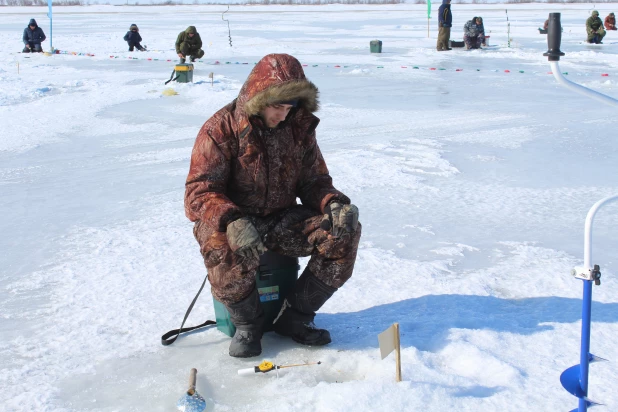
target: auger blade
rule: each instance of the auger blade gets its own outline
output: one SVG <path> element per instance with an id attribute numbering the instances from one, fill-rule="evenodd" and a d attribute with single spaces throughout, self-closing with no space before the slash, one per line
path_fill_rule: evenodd
<path id="1" fill-rule="evenodd" d="M 587 402 L 587 406 L 592 407 L 592 406 L 603 405 L 602 403 L 594 401 L 586 397 L 582 398 Z"/>
<path id="2" fill-rule="evenodd" d="M 580 364 L 571 367 L 567 369 L 561 374 L 560 379 L 561 383 L 565 390 L 575 396 L 579 398 L 584 398 L 585 394 L 581 386 L 579 378 L 580 376 Z"/>
<path id="3" fill-rule="evenodd" d="M 602 358 L 590 353 L 589 354 L 589 363 L 599 362 L 608 361 L 610 360 L 603 358 Z"/>

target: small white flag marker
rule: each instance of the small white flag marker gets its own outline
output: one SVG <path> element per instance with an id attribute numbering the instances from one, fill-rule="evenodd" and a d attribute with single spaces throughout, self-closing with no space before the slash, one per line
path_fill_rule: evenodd
<path id="1" fill-rule="evenodd" d="M 380 348 L 381 358 L 383 359 L 389 355 L 393 350 L 396 352 L 396 381 L 399 382 L 402 380 L 401 372 L 400 353 L 400 343 L 399 324 L 395 323 L 383 332 L 378 335 L 379 346 Z"/>

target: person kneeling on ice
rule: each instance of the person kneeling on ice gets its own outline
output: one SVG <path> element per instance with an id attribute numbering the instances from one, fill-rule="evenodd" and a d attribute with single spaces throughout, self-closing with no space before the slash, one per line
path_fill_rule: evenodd
<path id="1" fill-rule="evenodd" d="M 43 31 L 38 25 L 35 19 L 31 19 L 29 22 L 28 27 L 25 28 L 23 34 L 23 41 L 25 45 L 24 49 L 22 51 L 23 53 L 38 52 L 43 52 L 41 44 L 46 38 L 46 37 Z"/>
<path id="2" fill-rule="evenodd" d="M 606 30 L 617 30 L 616 25 L 616 21 L 614 13 L 612 12 L 605 18 L 604 25 Z"/>
<path id="3" fill-rule="evenodd" d="M 606 33 L 603 27 L 603 23 L 599 16 L 599 11 L 594 10 L 589 18 L 586 21 L 587 39 L 587 43 L 602 44 L 602 40 Z"/>
<path id="4" fill-rule="evenodd" d="M 281 311 L 273 323 L 274 331 L 301 344 L 321 346 L 331 342 L 330 332 L 317 328 L 313 322 L 316 312 L 352 276 L 361 230 L 357 209 L 344 194 L 333 187 L 332 180 L 316 140 L 316 130 L 319 120 L 313 113 L 318 110 L 318 88 L 307 79 L 298 60 L 288 54 L 270 54 L 261 59 L 249 74 L 236 99 L 215 113 L 200 129 L 192 152 L 190 168 L 186 182 L 185 211 L 188 218 L 195 223 L 193 230 L 205 262 L 213 296 L 224 304 L 236 329 L 229 348 L 229 355 L 235 357 L 251 357 L 260 355 L 264 315 L 254 278 L 260 262 L 259 256 L 267 250 L 290 257 L 312 256 L 292 291 L 285 299 Z"/>
<path id="5" fill-rule="evenodd" d="M 482 47 L 486 45 L 485 40 L 485 35 L 484 30 L 483 21 L 481 17 L 474 17 L 473 19 L 467 22 L 464 26 L 464 40 L 467 50 L 472 49 L 477 49 Z"/>
<path id="6" fill-rule="evenodd" d="M 136 24 L 131 24 L 129 31 L 125 34 L 124 39 L 128 44 L 130 52 L 133 52 L 136 47 L 139 51 L 143 51 L 147 50 L 141 45 L 142 38 L 139 33 L 139 29 Z"/>
<path id="7" fill-rule="evenodd" d="M 187 29 L 179 33 L 175 45 L 176 53 L 180 59 L 180 63 L 185 63 L 187 56 L 190 56 L 190 61 L 192 62 L 204 56 L 204 51 L 201 49 L 202 45 L 201 37 L 197 31 L 195 26 L 189 26 Z"/>

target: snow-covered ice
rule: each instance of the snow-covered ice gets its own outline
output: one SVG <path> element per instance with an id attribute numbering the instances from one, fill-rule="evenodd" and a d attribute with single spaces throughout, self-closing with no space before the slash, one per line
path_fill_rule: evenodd
<path id="1" fill-rule="evenodd" d="M 59 50 L 95 56 L 61 54 L 52 56 L 19 54 L 22 29 L 33 16 L 50 36 L 46 8 L 0 7 L 0 210 L 0 409 L 8 411 L 170 411 L 183 393 L 190 368 L 198 368 L 198 390 L 206 399 L 209 411 L 451 411 L 573 410 L 578 401 L 561 388 L 559 374 L 579 360 L 581 283 L 570 276 L 570 268 L 583 263 L 583 226 L 587 211 L 598 199 L 618 193 L 616 109 L 582 97 L 558 85 L 548 71 L 546 38 L 537 31 L 550 11 L 562 11 L 563 33 L 561 68 L 570 80 L 618 98 L 618 34 L 610 31 L 601 47 L 582 44 L 591 4 L 453 4 L 453 39 L 460 39 L 464 22 L 480 14 L 493 47 L 488 50 L 435 52 L 437 3 L 434 7 L 428 39 L 426 5 L 406 4 L 376 6 L 233 6 L 228 14 L 233 46 L 229 45 L 227 24 L 220 18 L 225 6 L 136 7 L 126 6 L 55 7 L 52 45 Z M 160 345 L 161 334 L 177 327 L 206 272 L 183 207 L 184 184 L 193 142 L 202 122 L 235 97 L 255 61 L 273 51 L 295 55 L 322 93 L 318 139 L 337 188 L 349 195 L 360 210 L 363 234 L 353 278 L 325 305 L 315 322 L 331 330 L 333 343 L 323 348 L 303 348 L 270 333 L 264 336 L 262 357 L 248 361 L 228 357 L 229 338 L 213 329 L 183 337 L 170 347 Z M 614 361 L 591 366 L 590 398 L 606 403 L 605 410 L 618 410 L 618 300 L 616 292 L 618 204 L 603 208 L 595 221 L 593 261 L 602 267 L 602 286 L 594 288 L 592 353 Z M 164 84 L 173 68 L 175 36 L 189 25 L 196 25 L 207 53 L 196 65 L 194 84 Z M 394 357 L 380 361 L 377 335 L 395 321 L 401 325 L 403 383 L 394 383 Z M 322 360 L 321 365 L 247 378 L 235 373 L 266 358 L 280 364 Z M 131 23 L 136 23 L 150 52 L 130 54 L 122 38 Z M 209 290 L 204 291 L 187 323 L 196 324 L 215 316 Z M 369 54 L 369 40 L 383 40 L 383 54 Z M 613 10 L 611 3 L 597 5 L 602 18 Z M 511 25 L 511 47 L 507 47 L 506 8 Z M 170 85 L 179 95 L 161 95 Z"/>

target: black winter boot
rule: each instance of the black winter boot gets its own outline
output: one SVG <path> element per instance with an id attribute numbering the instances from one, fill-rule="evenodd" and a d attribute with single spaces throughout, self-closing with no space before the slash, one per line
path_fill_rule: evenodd
<path id="1" fill-rule="evenodd" d="M 295 341 L 304 345 L 317 346 L 325 345 L 331 342 L 330 333 L 324 329 L 318 329 L 313 322 L 316 313 L 323 305 L 334 293 L 337 289 L 329 286 L 322 282 L 307 269 L 302 274 L 295 284 L 295 289 L 285 300 L 278 316 L 275 320 L 273 328 L 275 332 L 281 335 L 290 337 Z"/>
<path id="2" fill-rule="evenodd" d="M 263 331 L 264 314 L 263 309 L 260 303 L 258 291 L 255 288 L 244 300 L 230 305 L 225 305 L 230 314 L 231 321 L 236 326 L 236 331 L 229 346 L 229 355 L 233 357 L 247 358 L 260 355 L 262 350 L 261 345 L 261 339 Z"/>

